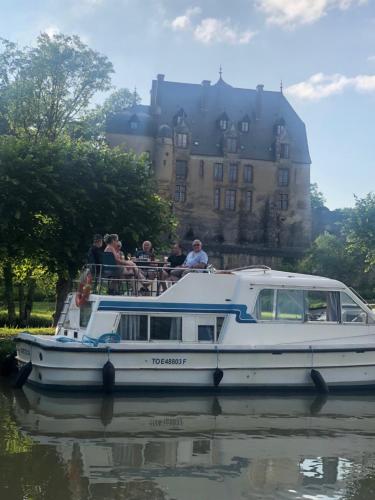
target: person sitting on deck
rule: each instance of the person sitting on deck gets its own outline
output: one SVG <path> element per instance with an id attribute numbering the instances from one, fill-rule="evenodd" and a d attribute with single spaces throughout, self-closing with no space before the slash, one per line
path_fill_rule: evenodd
<path id="1" fill-rule="evenodd" d="M 208 256 L 206 252 L 202 248 L 202 244 L 200 240 L 195 239 L 192 244 L 193 250 L 189 252 L 183 264 L 180 269 L 176 269 L 171 271 L 171 280 L 176 281 L 180 278 L 188 273 L 193 269 L 197 270 L 206 268 L 208 263 Z"/>
<path id="2" fill-rule="evenodd" d="M 163 268 L 161 275 L 161 287 L 164 292 L 168 286 L 166 282 L 170 280 L 170 275 L 174 268 L 182 266 L 186 260 L 186 256 L 183 252 L 182 247 L 180 243 L 174 243 L 171 248 L 171 254 L 167 257 L 167 262 Z"/>
<path id="3" fill-rule="evenodd" d="M 157 274 L 155 270 L 149 267 L 152 266 L 152 262 L 155 261 L 155 254 L 151 241 L 145 240 L 142 245 L 142 250 L 137 251 L 135 256 L 139 267 L 143 268 L 142 270 L 145 277 L 150 280 L 154 280 Z"/>
<path id="4" fill-rule="evenodd" d="M 120 250 L 121 246 L 121 243 L 117 234 L 108 234 L 104 236 L 104 241 L 107 245 L 104 252 L 111 252 L 114 256 L 117 266 L 124 266 L 122 272 L 123 275 L 129 275 L 138 279 L 145 279 L 143 274 L 138 268 L 136 264 L 130 260 L 125 259 Z"/>

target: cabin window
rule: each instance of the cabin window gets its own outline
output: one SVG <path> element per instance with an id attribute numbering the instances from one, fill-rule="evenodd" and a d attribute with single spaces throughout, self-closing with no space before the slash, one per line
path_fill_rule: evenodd
<path id="1" fill-rule="evenodd" d="M 347 294 L 344 292 L 340 292 L 341 312 L 341 318 L 343 323 L 367 323 L 367 313 L 361 309 L 357 303 Z"/>
<path id="2" fill-rule="evenodd" d="M 215 338 L 215 331 L 214 333 L 215 326 L 213 325 L 198 325 L 198 341 L 213 342 L 214 342 Z"/>
<path id="3" fill-rule="evenodd" d="M 340 322 L 340 317 L 339 298 L 340 300 L 339 292 L 329 291 L 308 290 L 305 293 L 306 321 L 311 322 Z"/>
<path id="4" fill-rule="evenodd" d="M 306 321 L 304 322 L 357 323 L 362 324 L 368 322 L 368 315 L 347 293 L 342 292 L 319 290 L 262 289 L 259 293 L 255 307 L 254 314 L 258 320 L 269 321 Z"/>
<path id="5" fill-rule="evenodd" d="M 265 289 L 260 292 L 257 300 L 256 307 L 256 315 L 257 319 L 262 320 L 275 320 L 274 307 L 274 301 L 275 291 L 271 289 Z"/>
<path id="6" fill-rule="evenodd" d="M 121 338 L 122 340 L 139 341 L 148 341 L 148 317 L 145 315 L 121 315 L 119 324 L 117 329 L 117 333 Z"/>
<path id="7" fill-rule="evenodd" d="M 280 290 L 264 289 L 259 294 L 256 305 L 256 313 L 257 319 L 268 321 L 272 320 L 283 321 L 298 321 L 302 322 L 304 317 L 304 312 L 303 291 L 299 290 L 290 290 L 284 289 Z"/>
<path id="8" fill-rule="evenodd" d="M 86 328 L 89 322 L 92 312 L 92 303 L 90 302 L 86 302 L 85 304 L 80 307 L 80 309 L 79 324 L 81 328 Z"/>
<path id="9" fill-rule="evenodd" d="M 152 316 L 150 318 L 150 340 L 168 340 L 181 341 L 182 335 L 182 317 L 153 316 Z"/>
<path id="10" fill-rule="evenodd" d="M 303 291 L 299 290 L 277 290 L 276 311 L 276 320 L 297 321 L 302 321 L 304 316 Z"/>

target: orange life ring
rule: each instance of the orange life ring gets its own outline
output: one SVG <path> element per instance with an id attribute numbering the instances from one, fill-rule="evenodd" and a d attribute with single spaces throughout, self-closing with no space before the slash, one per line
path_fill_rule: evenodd
<path id="1" fill-rule="evenodd" d="M 81 277 L 77 292 L 76 293 L 75 302 L 77 306 L 78 307 L 82 307 L 87 301 L 90 295 L 91 291 L 92 277 L 91 273 L 88 271 L 81 275 Z"/>

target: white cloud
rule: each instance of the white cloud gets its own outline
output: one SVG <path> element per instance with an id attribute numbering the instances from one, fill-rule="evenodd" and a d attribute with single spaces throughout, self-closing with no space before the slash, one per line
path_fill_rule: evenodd
<path id="1" fill-rule="evenodd" d="M 201 43 L 208 44 L 214 43 L 247 44 L 254 37 L 255 33 L 249 30 L 240 31 L 239 29 L 231 25 L 230 19 L 222 20 L 215 18 L 206 18 L 193 20 L 194 16 L 199 16 L 202 12 L 200 7 L 192 7 L 186 10 L 184 14 L 175 18 L 171 21 L 166 22 L 165 25 L 176 31 L 188 31 L 192 32 L 194 39 Z"/>
<path id="2" fill-rule="evenodd" d="M 362 92 L 375 92 L 375 75 L 358 75 L 353 77 L 349 77 L 340 74 L 326 75 L 322 73 L 318 73 L 313 75 L 307 80 L 288 87 L 285 91 L 290 96 L 303 100 L 317 100 L 337 94 L 348 88 L 352 88 L 357 91 Z"/>
<path id="3" fill-rule="evenodd" d="M 260 10 L 265 13 L 266 17 L 268 23 L 282 26 L 288 28 L 293 28 L 300 25 L 307 24 L 312 24 L 327 14 L 329 10 L 338 8 L 344 11 L 352 6 L 364 4 L 368 0 L 257 0 L 257 5 Z"/>
<path id="4" fill-rule="evenodd" d="M 371 62 L 375 62 L 375 55 L 370 55 L 372 56 L 368 56 L 367 60 Z"/>
<path id="5" fill-rule="evenodd" d="M 201 13 L 201 9 L 198 7 L 193 7 L 188 9 L 187 9 L 183 15 L 179 16 L 178 16 L 170 22 L 170 25 L 172 29 L 176 31 L 179 30 L 187 30 L 191 28 L 191 19 L 192 17 Z"/>
<path id="6" fill-rule="evenodd" d="M 229 20 L 222 21 L 222 20 L 215 18 L 205 18 L 194 28 L 194 38 L 203 43 L 208 44 L 218 42 L 226 42 L 232 44 L 248 44 L 255 34 L 256 33 L 248 30 L 242 32 L 231 26 Z"/>
<path id="7" fill-rule="evenodd" d="M 55 25 L 50 25 L 45 28 L 41 30 L 41 31 L 45 33 L 51 38 L 55 35 L 61 32 L 61 30 Z"/>

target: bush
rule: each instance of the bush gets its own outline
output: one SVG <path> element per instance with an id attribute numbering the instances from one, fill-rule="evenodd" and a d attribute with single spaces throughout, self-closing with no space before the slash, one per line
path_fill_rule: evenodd
<path id="1" fill-rule="evenodd" d="M 28 324 L 24 327 L 36 328 L 50 328 L 52 324 L 52 318 L 49 318 L 44 315 L 33 315 L 30 319 Z M 3 312 L 0 312 L 0 328 L 9 326 L 8 321 L 7 313 Z M 19 322 L 18 316 L 14 325 L 11 325 L 17 328 L 23 327 Z"/>

